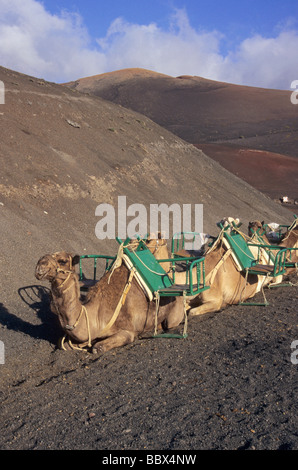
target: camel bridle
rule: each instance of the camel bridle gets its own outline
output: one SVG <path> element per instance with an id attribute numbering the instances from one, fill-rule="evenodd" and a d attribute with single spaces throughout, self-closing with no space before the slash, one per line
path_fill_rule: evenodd
<path id="1" fill-rule="evenodd" d="M 83 313 L 85 314 L 86 321 L 88 334 L 88 341 L 83 344 L 91 347 L 91 339 L 89 319 L 86 307 L 83 304 L 77 319 L 73 325 L 65 324 L 65 329 L 68 331 L 73 331 L 78 325 Z M 75 274 L 73 268 L 71 255 L 69 255 L 69 261 L 70 269 L 65 269 L 60 267 L 58 262 L 55 256 L 56 252 L 51 256 L 57 265 L 56 270 L 56 274 L 62 273 L 67 275 L 67 276 L 58 287 L 61 290 L 65 285 L 70 278 L 71 274 Z M 82 347 L 78 347 L 74 346 L 69 338 L 68 341 L 71 349 L 75 349 L 82 350 L 83 345 L 80 346 Z M 64 344 L 67 334 L 62 339 L 61 346 L 63 350 L 66 350 Z M 56 303 L 54 299 L 53 299 L 57 312 L 60 313 L 59 308 Z M 64 293 L 71 288 L 71 285 L 63 290 Z"/>
<path id="2" fill-rule="evenodd" d="M 165 239 L 157 239 L 159 238 L 155 239 L 156 245 L 155 243 L 154 250 L 152 252 L 153 256 L 155 254 L 159 247 L 161 247 L 165 245 L 167 243 L 163 243 L 161 242 L 166 242 Z M 150 250 L 150 247 L 149 248 Z"/>
<path id="3" fill-rule="evenodd" d="M 72 259 L 71 255 L 69 255 L 69 259 L 70 269 L 68 270 L 64 269 L 59 266 L 59 263 L 55 257 L 55 252 L 54 254 L 50 256 L 53 258 L 57 266 L 56 269 L 56 274 L 60 273 L 67 274 L 67 276 L 58 287 L 60 289 L 66 284 L 69 279 L 71 274 L 74 272 L 72 268 L 73 268 L 72 263 Z"/>

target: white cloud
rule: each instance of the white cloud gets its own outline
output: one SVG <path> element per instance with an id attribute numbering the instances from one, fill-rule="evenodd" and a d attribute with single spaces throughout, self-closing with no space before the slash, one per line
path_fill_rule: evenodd
<path id="1" fill-rule="evenodd" d="M 186 13 L 182 11 L 177 11 L 173 18 L 168 31 L 164 31 L 155 24 L 143 25 L 131 24 L 120 18 L 116 19 L 111 25 L 105 38 L 97 41 L 105 53 L 109 70 L 115 70 L 130 67 L 141 67 L 174 76 L 185 74 L 191 74 L 209 76 L 213 74 L 218 66 L 222 64 L 223 60 L 218 51 L 221 35 L 217 32 L 197 33 L 190 25 Z"/>
<path id="2" fill-rule="evenodd" d="M 282 32 L 277 36 L 273 38 L 265 38 L 259 35 L 256 35 L 243 41 L 235 52 L 228 55 L 225 61 L 225 65 L 221 71 L 222 79 L 239 83 L 271 88 L 289 89 L 291 83 L 292 77 L 298 77 L 298 63 L 297 59 L 298 41 L 298 31 L 291 30 Z"/>
<path id="3" fill-rule="evenodd" d="M 249 85 L 289 89 L 291 81 L 298 78 L 297 52 L 298 48 L 298 32 L 293 29 L 281 31 L 276 37 L 268 38 L 256 35 L 246 39 L 234 50 L 223 55 L 220 49 L 225 37 L 218 31 L 198 31 L 191 26 L 185 10 L 176 10 L 171 19 L 167 30 L 163 30 L 154 23 L 143 25 L 129 23 L 121 18 L 114 19 L 104 38 L 97 39 L 97 47 L 91 47 L 91 39 L 81 17 L 76 14 L 62 12 L 59 16 L 50 14 L 38 0 L 0 0 L 0 64 L 6 67 L 36 76 L 59 82 L 71 80 L 81 77 L 131 67 L 141 67 L 173 76 L 184 75 L 195 75 L 207 78 Z"/>
<path id="4" fill-rule="evenodd" d="M 97 73 L 99 69 L 103 68 L 105 63 L 105 56 L 99 51 L 90 48 L 90 39 L 79 15 L 63 12 L 60 16 L 52 15 L 44 9 L 43 5 L 35 0 L 0 0 L 0 42 L 1 46 L 0 53 L 0 64 L 9 68 L 39 77 L 43 77 L 49 80 L 60 81 L 71 79 L 81 74 Z"/>

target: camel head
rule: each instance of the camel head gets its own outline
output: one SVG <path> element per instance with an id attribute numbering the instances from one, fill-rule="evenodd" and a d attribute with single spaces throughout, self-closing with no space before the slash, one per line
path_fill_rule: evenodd
<path id="1" fill-rule="evenodd" d="M 152 233 L 151 232 L 145 242 L 148 249 L 155 255 L 160 251 L 165 254 L 162 256 L 165 258 L 169 257 L 167 255 L 167 241 L 164 237 L 164 234 L 160 232 L 156 233 L 158 234 Z"/>
<path id="2" fill-rule="evenodd" d="M 220 224 L 224 227 L 226 227 L 233 224 L 237 226 L 240 226 L 240 219 L 238 218 L 229 217 L 225 217 L 218 223 Z"/>
<path id="3" fill-rule="evenodd" d="M 156 233 L 158 234 L 152 233 L 151 233 L 145 241 L 147 247 L 151 252 L 153 255 L 157 260 L 168 259 L 169 257 L 168 250 L 167 241 L 164 237 L 164 234 L 160 232 Z M 166 271 L 164 272 L 169 272 L 171 267 L 171 263 L 169 262 L 163 262 L 159 265 Z"/>
<path id="4" fill-rule="evenodd" d="M 79 254 L 74 256 L 64 251 L 56 252 L 52 254 L 47 254 L 40 258 L 36 266 L 35 271 L 35 277 L 40 280 L 46 279 L 52 281 L 56 276 L 58 272 L 75 272 L 74 266 L 79 263 Z"/>
<path id="5" fill-rule="evenodd" d="M 248 227 L 248 235 L 251 236 L 256 232 L 261 229 L 263 229 L 263 233 L 262 231 L 261 234 L 265 233 L 264 226 L 263 228 L 264 222 L 265 221 L 259 222 L 261 221 L 251 221 L 253 222 L 249 222 Z"/>

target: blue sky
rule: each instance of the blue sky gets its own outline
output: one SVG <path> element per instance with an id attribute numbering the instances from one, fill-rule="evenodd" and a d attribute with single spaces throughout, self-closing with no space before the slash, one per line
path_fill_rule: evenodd
<path id="1" fill-rule="evenodd" d="M 131 67 L 141 67 L 174 76 L 183 75 L 197 75 L 207 78 L 241 84 L 271 88 L 290 89 L 291 82 L 298 79 L 298 2 L 293 0 L 104 0 L 0 0 L 0 65 L 25 73 L 60 83 L 83 77 Z"/>
<path id="2" fill-rule="evenodd" d="M 117 17 L 122 17 L 129 23 L 144 25 L 154 22 L 163 29 L 168 28 L 174 9 L 185 9 L 188 15 L 191 26 L 198 30 L 207 31 L 217 30 L 228 36 L 235 42 L 257 33 L 266 36 L 274 35 L 282 25 L 290 21 L 295 22 L 298 17 L 298 3 L 294 0 L 287 1 L 277 0 L 178 0 L 111 0 L 107 1 L 85 0 L 81 1 L 69 0 L 42 0 L 45 7 L 53 14 L 59 14 L 63 9 L 81 14 L 92 38 L 104 37 L 110 25 Z"/>

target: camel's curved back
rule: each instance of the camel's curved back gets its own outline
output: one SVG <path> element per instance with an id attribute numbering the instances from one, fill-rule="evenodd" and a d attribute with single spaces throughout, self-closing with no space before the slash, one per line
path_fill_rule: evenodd
<path id="1" fill-rule="evenodd" d="M 280 245 L 289 248 L 297 248 L 298 246 L 298 226 L 295 227 L 287 231 L 283 237 L 282 241 L 281 241 Z"/>

